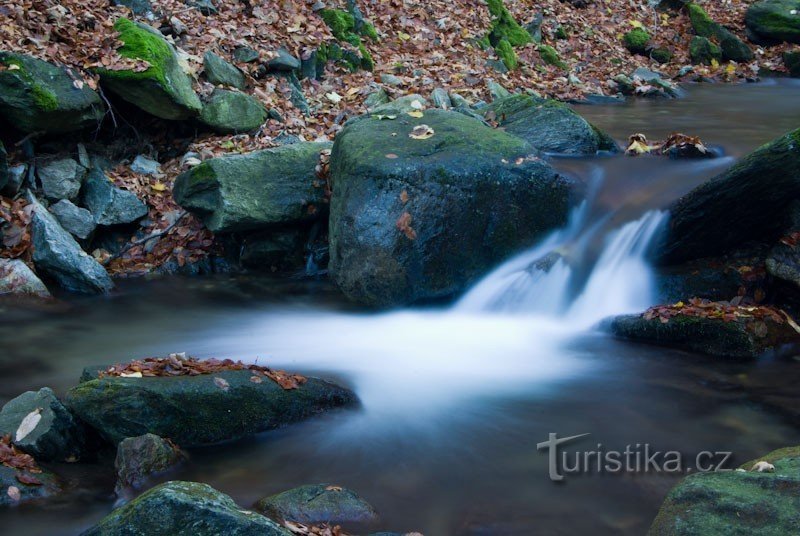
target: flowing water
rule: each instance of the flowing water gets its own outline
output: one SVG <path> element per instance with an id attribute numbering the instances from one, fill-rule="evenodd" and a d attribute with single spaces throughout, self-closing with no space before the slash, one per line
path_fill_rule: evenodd
<path id="1" fill-rule="evenodd" d="M 591 194 L 566 226 L 511 260 L 498 259 L 498 267 L 450 306 L 373 314 L 348 305 L 326 281 L 277 280 L 264 276 L 227 276 L 123 282 L 113 298 L 71 298 L 56 307 L 0 309 L 0 335 L 2 339 L 0 403 L 25 390 L 48 385 L 62 393 L 75 383 L 83 366 L 182 351 L 202 357 L 233 357 L 334 379 L 356 390 L 363 403 L 359 409 L 338 412 L 240 442 L 194 451 L 190 463 L 170 477 L 207 482 L 247 507 L 262 496 L 307 483 L 328 482 L 356 489 L 380 510 L 384 529 L 423 532 L 427 535 L 642 534 L 677 476 L 617 474 L 572 475 L 559 484 L 548 480 L 547 455 L 536 448 L 552 431 L 562 436 L 590 433 L 577 447 L 622 450 L 628 445 L 648 443 L 658 450 L 678 450 L 691 457 L 701 451 L 732 451 L 739 464 L 770 450 L 800 442 L 794 390 L 800 375 L 794 359 L 767 358 L 755 363 L 721 363 L 680 352 L 615 341 L 593 327 L 606 316 L 642 310 L 654 302 L 646 253 L 668 216 L 659 209 L 759 145 L 797 126 L 800 112 L 797 83 L 775 82 L 754 86 L 696 87 L 685 100 L 583 108 L 579 111 L 620 140 L 637 131 L 655 140 L 675 130 L 697 135 L 726 154 L 719 159 L 697 162 L 625 157 L 553 160 L 558 168 L 587 182 Z M 72 492 L 52 504 L 0 511 L 0 526 L 9 533 L 72 535 L 111 511 L 113 479 L 108 461 L 94 464 L 56 467 L 72 483 Z"/>

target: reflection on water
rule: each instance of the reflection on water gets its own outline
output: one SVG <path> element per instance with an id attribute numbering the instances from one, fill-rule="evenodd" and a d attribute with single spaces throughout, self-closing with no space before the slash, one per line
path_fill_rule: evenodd
<path id="1" fill-rule="evenodd" d="M 196 355 L 240 358 L 333 378 L 357 390 L 364 408 L 336 413 L 239 443 L 194 451 L 191 463 L 173 477 L 208 482 L 247 507 L 261 496 L 306 483 L 328 482 L 355 488 L 381 511 L 386 530 L 420 530 L 429 536 L 457 534 L 642 534 L 675 477 L 585 475 L 556 486 L 547 479 L 547 458 L 535 448 L 551 431 L 563 436 L 589 432 L 588 449 L 601 442 L 610 450 L 645 441 L 659 449 L 693 454 L 703 450 L 732 450 L 740 463 L 775 448 L 799 442 L 800 435 L 785 418 L 753 401 L 791 406 L 791 396 L 771 385 L 794 386 L 800 377 L 795 363 L 768 359 L 757 364 L 726 364 L 661 349 L 620 343 L 553 314 L 431 310 L 367 314 L 343 303 L 335 290 L 325 282 L 280 282 L 265 278 L 239 276 L 126 282 L 114 298 L 73 299 L 59 307 L 40 310 L 2 309 L 0 403 L 26 389 L 49 385 L 61 392 L 73 385 L 83 366 L 181 350 Z M 643 104 L 582 110 L 619 139 L 634 131 L 646 131 L 652 138 L 675 129 L 698 135 L 736 157 L 791 127 L 787 114 L 800 105 L 786 103 L 793 86 L 777 85 L 766 87 L 702 88 L 680 103 Z M 601 237 L 696 185 L 727 162 L 680 163 L 651 158 L 562 160 L 557 165 L 588 180 L 599 169 L 602 177 L 590 221 L 603 223 L 590 243 L 602 245 Z M 74 535 L 107 513 L 112 506 L 110 468 L 74 466 L 66 470 L 77 491 L 52 505 L 0 511 L 0 523 L 9 533 Z M 601 306 L 617 293 L 605 278 L 606 292 L 582 298 L 593 320 L 606 313 Z M 629 273 L 641 274 L 644 268 L 636 265 Z M 603 258 L 599 248 L 589 259 Z M 659 131 L 642 128 L 657 123 Z"/>

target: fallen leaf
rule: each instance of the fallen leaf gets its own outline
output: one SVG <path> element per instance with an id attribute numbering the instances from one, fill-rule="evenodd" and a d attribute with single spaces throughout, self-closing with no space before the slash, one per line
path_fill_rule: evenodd
<path id="1" fill-rule="evenodd" d="M 263 379 L 259 376 L 252 376 L 250 379 L 251 382 L 257 384 L 259 384 L 263 382 Z"/>
<path id="2" fill-rule="evenodd" d="M 410 240 L 415 240 L 417 237 L 416 231 L 411 227 L 411 223 L 412 217 L 408 212 L 404 212 L 396 222 L 396 228 L 403 233 Z"/>
<path id="3" fill-rule="evenodd" d="M 414 110 L 406 113 L 408 115 L 414 118 L 420 118 L 424 117 L 424 113 L 418 110 Z"/>
<path id="4" fill-rule="evenodd" d="M 398 157 L 399 156 L 393 153 L 390 153 L 385 155 L 385 157 L 388 159 L 397 159 Z"/>
<path id="5" fill-rule="evenodd" d="M 406 204 L 408 201 L 409 200 L 409 196 L 406 190 L 403 190 L 400 195 L 400 199 L 401 203 Z"/>
<path id="6" fill-rule="evenodd" d="M 425 140 L 433 137 L 435 133 L 433 129 L 426 124 L 416 126 L 409 134 L 409 137 L 416 140 Z"/>
<path id="7" fill-rule="evenodd" d="M 41 420 L 41 409 L 37 408 L 25 416 L 25 417 L 21 422 L 15 434 L 15 441 L 20 442 L 34 430 Z"/>
<path id="8" fill-rule="evenodd" d="M 224 379 L 220 377 L 214 377 L 213 381 L 216 386 L 225 392 L 229 390 L 230 386 L 228 382 Z"/>
<path id="9" fill-rule="evenodd" d="M 155 182 L 151 187 L 154 191 L 158 192 L 162 192 L 166 190 L 166 185 L 160 182 Z"/>
<path id="10" fill-rule="evenodd" d="M 21 493 L 18 487 L 14 486 L 10 486 L 7 491 L 7 494 L 13 501 L 18 502 L 21 500 Z"/>
<path id="11" fill-rule="evenodd" d="M 132 372 L 130 373 L 122 373 L 121 372 L 120 377 L 127 378 L 142 378 L 143 376 L 142 372 Z"/>
<path id="12" fill-rule="evenodd" d="M 342 487 L 333 485 L 330 485 L 325 488 L 326 491 L 331 491 L 340 492 L 344 489 Z"/>
<path id="13" fill-rule="evenodd" d="M 16 480 L 25 485 L 34 486 L 39 486 L 44 485 L 39 479 L 32 475 L 27 473 L 19 473 L 15 475 Z"/>

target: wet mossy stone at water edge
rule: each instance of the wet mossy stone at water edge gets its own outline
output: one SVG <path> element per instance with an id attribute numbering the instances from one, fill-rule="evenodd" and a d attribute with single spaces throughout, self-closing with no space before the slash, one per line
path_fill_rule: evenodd
<path id="1" fill-rule="evenodd" d="M 508 256 L 532 244 L 545 233 L 564 224 L 577 196 L 576 183 L 555 173 L 551 167 L 536 156 L 536 149 L 525 141 L 456 112 L 429 109 L 419 118 L 400 113 L 394 120 L 370 114 L 349 121 L 336 138 L 331 158 L 332 195 L 330 213 L 331 270 L 334 280 L 351 300 L 369 305 L 386 306 L 454 295 Z"/>
<path id="2" fill-rule="evenodd" d="M 117 51 L 123 58 L 146 61 L 150 66 L 145 70 L 140 72 L 132 70 L 99 70 L 102 84 L 117 95 L 145 111 L 159 118 L 171 120 L 179 120 L 194 117 L 200 113 L 202 105 L 192 86 L 192 79 L 182 70 L 175 50 L 158 31 L 144 24 L 138 23 L 122 18 L 115 23 L 114 27 L 119 33 L 119 39 L 125 44 Z"/>
<path id="3" fill-rule="evenodd" d="M 746 27 L 757 36 L 768 40 L 800 43 L 800 0 L 764 0 L 751 5 L 746 14 Z"/>
<path id="4" fill-rule="evenodd" d="M 704 535 L 756 536 L 797 534 L 800 523 L 800 447 L 777 450 L 762 458 L 746 463 L 739 470 L 701 473 L 687 476 L 669 493 L 649 531 L 648 536 Z M 762 472 L 752 471 L 756 461 L 764 461 L 774 466 L 773 472 Z"/>
<path id="5" fill-rule="evenodd" d="M 687 7 L 692 26 L 696 34 L 699 36 L 713 39 L 718 42 L 721 50 L 723 59 L 738 62 L 746 62 L 752 60 L 754 56 L 752 50 L 732 32 L 720 24 L 711 19 L 702 7 L 694 3 L 690 3 Z"/>
<path id="6" fill-rule="evenodd" d="M 171 481 L 151 489 L 130 503 L 114 511 L 96 525 L 84 532 L 81 536 L 132 536 L 155 535 L 186 536 L 291 536 L 290 532 L 260 514 L 246 510 L 236 505 L 230 497 L 204 484 L 191 482 Z"/>
<path id="7" fill-rule="evenodd" d="M 722 58 L 722 52 L 720 47 L 705 37 L 695 36 L 690 42 L 689 50 L 691 59 L 694 64 L 699 64 L 712 65 L 714 61 L 719 62 Z"/>
<path id="8" fill-rule="evenodd" d="M 115 467 L 117 474 L 117 481 L 115 490 L 119 495 L 127 490 L 138 489 L 147 482 L 148 478 L 165 472 L 177 466 L 186 459 L 186 455 L 173 443 L 154 434 L 146 434 L 141 436 L 124 439 L 118 446 L 115 462 Z"/>
<path id="9" fill-rule="evenodd" d="M 255 374 L 247 370 L 235 370 L 195 376 L 155 377 L 134 378 L 112 377 L 97 378 L 97 369 L 87 369 L 81 384 L 67 392 L 65 402 L 69 408 L 111 442 L 118 443 L 126 438 L 152 433 L 172 440 L 181 447 L 193 447 L 237 439 L 299 421 L 333 408 L 353 404 L 357 399 L 352 392 L 335 384 L 311 377 L 296 389 L 284 389 L 275 382 L 266 378 L 258 383 L 251 380 Z"/>
<path id="10" fill-rule="evenodd" d="M 265 121 L 267 117 L 267 111 L 258 99 L 244 93 L 220 89 L 215 89 L 208 101 L 204 105 L 199 119 L 214 130 L 221 133 L 239 133 L 248 132 L 258 129 Z"/>
<path id="11" fill-rule="evenodd" d="M 598 129 L 565 104 L 528 95 L 513 95 L 494 102 L 482 111 L 485 116 L 491 116 L 506 132 L 522 138 L 541 151 L 564 154 L 593 155 L 599 151 L 619 152 L 619 147 L 611 137 Z"/>
<path id="12" fill-rule="evenodd" d="M 317 484 L 298 487 L 260 500 L 256 506 L 258 510 L 274 520 L 287 521 L 313 525 L 328 523 L 334 525 L 347 524 L 372 524 L 379 520 L 378 514 L 373 507 L 357 494 L 348 489 L 328 484 Z"/>
<path id="13" fill-rule="evenodd" d="M 55 134 L 79 130 L 90 127 L 97 127 L 104 115 L 105 110 L 99 95 L 86 84 L 82 83 L 77 73 L 68 73 L 67 69 L 26 55 L 0 51 L 0 115 L 8 124 L 25 133 L 41 132 Z"/>
<path id="14" fill-rule="evenodd" d="M 329 143 L 302 142 L 247 154 L 220 157 L 208 160 L 179 176 L 174 183 L 173 194 L 177 202 L 184 208 L 198 215 L 209 229 L 215 232 L 226 232 L 258 230 L 284 224 L 300 223 L 318 218 L 318 209 L 324 201 L 324 189 L 317 179 L 315 169 L 318 164 L 320 152 L 331 147 Z"/>

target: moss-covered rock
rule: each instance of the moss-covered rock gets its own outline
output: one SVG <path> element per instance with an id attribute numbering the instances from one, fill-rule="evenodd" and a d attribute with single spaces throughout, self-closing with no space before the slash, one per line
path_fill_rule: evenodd
<path id="1" fill-rule="evenodd" d="M 285 390 L 275 382 L 266 378 L 257 383 L 250 379 L 255 375 L 247 370 L 236 370 L 196 376 L 130 378 L 110 377 L 88 380 L 96 369 L 87 369 L 81 384 L 67 392 L 65 402 L 80 418 L 97 430 L 108 440 L 116 444 L 128 437 L 134 437 L 150 433 L 169 438 L 182 447 L 202 446 L 240 438 L 296 422 L 333 408 L 354 404 L 357 399 L 353 393 L 335 384 L 315 378 L 310 378 L 296 389 Z"/>
<path id="2" fill-rule="evenodd" d="M 760 459 L 774 465 L 774 472 L 752 472 L 753 462 L 745 464 L 742 471 L 707 472 L 691 475 L 685 478 L 669 493 L 649 531 L 648 536 L 704 535 L 757 536 L 795 534 L 800 523 L 800 449 L 794 447 L 773 452 Z"/>
<path id="3" fill-rule="evenodd" d="M 650 53 L 650 57 L 655 61 L 661 64 L 665 64 L 670 62 L 673 56 L 672 52 L 669 48 L 663 47 L 659 47 L 651 50 Z"/>
<path id="4" fill-rule="evenodd" d="M 363 303 L 384 306 L 452 295 L 458 292 L 504 258 L 529 245 L 545 233 L 564 224 L 575 199 L 575 183 L 556 174 L 549 165 L 535 157 L 535 149 L 525 141 L 456 112 L 431 109 L 420 118 L 402 114 L 392 121 L 371 115 L 351 120 L 337 136 L 330 162 L 333 188 L 330 219 L 331 269 L 334 280 L 350 299 Z M 409 136 L 416 130 L 434 135 L 417 140 Z"/>
<path id="5" fill-rule="evenodd" d="M 117 476 L 115 491 L 119 495 L 141 488 L 149 479 L 172 469 L 187 459 L 185 453 L 172 443 L 154 434 L 145 434 L 141 436 L 126 438 L 118 446 L 115 461 L 115 468 Z"/>
<path id="6" fill-rule="evenodd" d="M 707 38 L 699 36 L 694 36 L 690 42 L 689 50 L 691 59 L 694 64 L 702 64 L 709 65 L 722 60 L 722 52 L 719 46 L 712 42 Z"/>
<path id="7" fill-rule="evenodd" d="M 519 94 L 497 100 L 482 110 L 485 116 L 492 116 L 505 131 L 524 139 L 541 151 L 564 154 L 583 155 L 593 155 L 600 151 L 618 152 L 619 148 L 612 138 L 595 127 L 565 104 L 555 101 Z"/>
<path id="8" fill-rule="evenodd" d="M 512 70 L 517 68 L 518 64 L 518 59 L 516 54 L 514 51 L 512 46 L 508 40 L 504 39 L 499 42 L 495 48 L 497 54 L 507 69 Z"/>
<path id="9" fill-rule="evenodd" d="M 379 38 L 373 25 L 365 20 L 360 15 L 360 11 L 356 14 L 344 10 L 327 8 L 319 11 L 319 14 L 331 30 L 331 32 L 337 40 L 348 43 L 358 49 L 360 55 L 349 61 L 350 69 L 356 71 L 359 67 L 370 71 L 374 69 L 374 61 L 371 54 L 362 40 L 362 36 L 374 40 Z M 337 61 L 348 60 L 347 54 L 340 48 L 337 50 L 329 46 L 323 45 L 317 52 L 318 58 L 317 62 L 323 65 L 329 61 Z"/>
<path id="10" fill-rule="evenodd" d="M 176 179 L 172 193 L 180 205 L 198 215 L 209 229 L 216 232 L 250 231 L 313 220 L 318 217 L 319 209 L 324 202 L 324 189 L 317 178 L 315 169 L 318 164 L 320 152 L 331 147 L 328 143 L 303 142 L 246 154 L 220 157 L 208 160 L 184 173 Z"/>
<path id="11" fill-rule="evenodd" d="M 218 55 L 208 50 L 204 55 L 204 73 L 209 82 L 213 84 L 233 87 L 240 90 L 244 89 L 246 82 L 245 74 L 235 66 L 228 62 Z"/>
<path id="12" fill-rule="evenodd" d="M 192 86 L 192 79 L 182 70 L 175 50 L 158 31 L 146 25 L 121 18 L 116 22 L 114 27 L 123 43 L 118 52 L 123 58 L 146 61 L 150 66 L 144 71 L 99 69 L 102 84 L 122 98 L 154 116 L 170 120 L 179 120 L 194 117 L 200 113 L 202 105 Z"/>
<path id="13" fill-rule="evenodd" d="M 176 536 L 290 536 L 289 532 L 262 515 L 242 509 L 229 497 L 205 484 L 190 482 L 172 481 L 151 489 L 130 503 L 114 511 L 93 527 L 84 532 L 81 536 L 131 536 L 165 534 Z"/>
<path id="14" fill-rule="evenodd" d="M 560 57 L 557 51 L 551 46 L 543 44 L 539 44 L 537 49 L 542 59 L 546 64 L 555 66 L 563 70 L 567 70 L 568 66 Z"/>
<path id="15" fill-rule="evenodd" d="M 786 51 L 783 55 L 784 64 L 789 72 L 790 76 L 797 78 L 800 78 L 800 50 L 789 50 L 791 51 Z"/>
<path id="16" fill-rule="evenodd" d="M 219 133 L 237 133 L 248 132 L 258 129 L 267 119 L 267 110 L 256 98 L 241 92 L 221 89 L 215 89 L 208 101 L 204 104 L 199 120 Z"/>
<path id="17" fill-rule="evenodd" d="M 746 62 L 752 60 L 754 56 L 751 49 L 734 34 L 729 30 L 720 24 L 711 19 L 702 7 L 694 3 L 690 3 L 687 8 L 694 31 L 698 36 L 712 39 L 719 43 L 723 59 L 738 62 Z"/>
<path id="18" fill-rule="evenodd" d="M 749 241 L 771 244 L 779 238 L 785 224 L 792 201 L 800 198 L 800 128 L 762 146 L 729 169 L 696 188 L 670 206 L 671 218 L 665 239 L 657 254 L 660 262 L 673 264 L 699 258 L 724 254 L 734 250 Z"/>
<path id="19" fill-rule="evenodd" d="M 756 35 L 767 40 L 792 42 L 800 44 L 800 0 L 763 0 L 753 4 L 748 8 L 745 20 L 748 29 Z"/>
<path id="20" fill-rule="evenodd" d="M 76 84 L 74 79 L 80 80 L 77 73 L 69 73 L 67 69 L 26 55 L 9 52 L 0 52 L 0 114 L 15 128 L 25 133 L 42 132 L 56 134 L 84 129 L 90 127 L 97 127 L 104 115 L 105 110 L 99 95 L 86 84 Z"/>
<path id="21" fill-rule="evenodd" d="M 623 39 L 624 44 L 629 51 L 635 54 L 644 54 L 647 50 L 651 37 L 645 29 L 641 28 L 635 28 L 624 34 Z"/>
<path id="22" fill-rule="evenodd" d="M 261 499 L 256 506 L 258 510 L 274 520 L 287 521 L 313 525 L 328 523 L 332 525 L 351 524 L 371 524 L 380 520 L 374 508 L 356 493 L 348 489 L 328 484 L 316 484 L 303 486 Z"/>
<path id="23" fill-rule="evenodd" d="M 491 29 L 488 35 L 490 43 L 495 47 L 500 43 L 505 40 L 513 47 L 522 46 L 533 41 L 530 33 L 517 22 L 505 6 L 503 0 L 487 0 L 489 11 L 493 19 Z"/>

